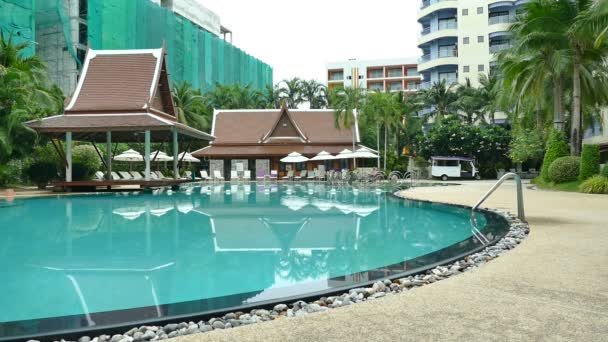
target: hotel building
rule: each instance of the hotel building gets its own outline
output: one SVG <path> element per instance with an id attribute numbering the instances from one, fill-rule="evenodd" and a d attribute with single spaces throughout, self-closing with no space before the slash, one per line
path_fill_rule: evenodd
<path id="1" fill-rule="evenodd" d="M 422 51 L 422 56 L 419 61 L 418 71 L 423 75 L 424 80 L 420 87 L 424 89 L 430 87 L 433 83 L 444 79 L 449 83 L 464 83 L 468 77 L 474 87 L 478 85 L 479 75 L 483 73 L 488 74 L 494 66 L 494 59 L 496 53 L 510 46 L 508 29 L 515 18 L 516 13 L 523 3 L 530 0 L 423 0 L 418 15 L 418 21 L 421 25 L 421 35 L 418 42 L 418 46 Z"/>
<path id="2" fill-rule="evenodd" d="M 418 71 L 418 66 L 415 58 L 400 58 L 398 59 L 362 60 L 351 59 L 347 61 L 327 63 L 327 80 L 328 90 L 339 87 L 344 87 L 365 88 L 372 91 L 414 91 L 420 88 L 421 76 Z"/>

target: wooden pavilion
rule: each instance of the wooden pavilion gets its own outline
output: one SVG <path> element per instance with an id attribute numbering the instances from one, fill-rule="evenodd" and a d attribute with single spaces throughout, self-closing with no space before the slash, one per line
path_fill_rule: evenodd
<path id="1" fill-rule="evenodd" d="M 194 141 L 210 141 L 215 138 L 211 135 L 200 131 L 178 122 L 178 116 L 172 98 L 165 57 L 165 47 L 158 49 L 136 50 L 88 50 L 77 87 L 63 114 L 26 122 L 28 127 L 50 138 L 64 162 L 66 169 L 65 181 L 55 183 L 56 186 L 67 188 L 125 185 L 137 185 L 144 187 L 178 184 L 185 181 L 178 179 L 178 155 L 180 143 L 190 144 Z M 144 141 L 145 176 L 143 180 L 113 180 L 111 176 L 112 168 L 112 141 L 131 143 Z M 72 181 L 72 144 L 74 140 L 92 142 L 99 154 L 106 169 L 106 179 L 102 181 Z M 173 180 L 152 180 L 150 173 L 150 146 L 152 142 L 171 142 L 173 151 Z M 107 146 L 105 158 L 101 156 L 96 144 L 105 142 Z M 61 146 L 61 141 L 65 141 L 65 149 Z"/>

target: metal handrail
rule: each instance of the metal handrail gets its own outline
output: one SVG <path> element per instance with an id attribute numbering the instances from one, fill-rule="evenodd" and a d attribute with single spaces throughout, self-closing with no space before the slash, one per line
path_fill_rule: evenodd
<path id="1" fill-rule="evenodd" d="M 521 180 L 520 176 L 515 173 L 505 173 L 497 182 L 472 208 L 471 213 L 471 219 L 476 225 L 477 223 L 475 216 L 475 211 L 504 181 L 513 178 L 516 183 L 517 197 L 518 217 L 521 221 L 526 222 L 525 218 L 522 187 Z"/>

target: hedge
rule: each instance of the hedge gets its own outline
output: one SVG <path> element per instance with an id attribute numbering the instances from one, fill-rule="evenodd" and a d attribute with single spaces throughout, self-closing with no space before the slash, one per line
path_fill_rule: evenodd
<path id="1" fill-rule="evenodd" d="M 581 158 L 574 156 L 567 156 L 565 157 L 557 158 L 550 166 L 548 171 L 550 180 L 556 183 L 563 183 L 576 180 L 578 178 L 580 171 L 580 164 Z"/>
<path id="2" fill-rule="evenodd" d="M 551 181 L 549 174 L 549 169 L 551 165 L 557 158 L 563 157 L 569 155 L 569 150 L 564 134 L 558 130 L 554 129 L 550 132 L 547 144 L 547 149 L 545 153 L 541 170 L 540 177 L 547 182 Z"/>
<path id="3" fill-rule="evenodd" d="M 600 154 L 599 145 L 586 144 L 582 146 L 580 170 L 579 180 L 583 181 L 591 177 L 600 173 Z"/>
<path id="4" fill-rule="evenodd" d="M 602 169 L 601 175 L 606 176 L 604 177 L 608 177 L 608 164 L 606 164 Z"/>

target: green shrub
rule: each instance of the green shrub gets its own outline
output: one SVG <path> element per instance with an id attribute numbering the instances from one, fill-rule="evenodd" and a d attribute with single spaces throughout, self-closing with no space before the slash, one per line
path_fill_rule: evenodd
<path id="1" fill-rule="evenodd" d="M 582 146 L 581 162 L 579 180 L 583 181 L 595 175 L 599 174 L 600 170 L 600 156 L 599 145 L 586 144 Z"/>
<path id="2" fill-rule="evenodd" d="M 596 175 L 586 180 L 579 186 L 579 190 L 584 193 L 601 194 L 608 194 L 608 177 L 600 175 Z"/>
<path id="3" fill-rule="evenodd" d="M 601 175 L 607 177 L 608 177 L 608 164 L 607 164 L 602 168 Z"/>
<path id="4" fill-rule="evenodd" d="M 580 167 L 580 162 L 581 158 L 574 156 L 568 156 L 566 157 L 557 158 L 550 166 L 548 171 L 550 180 L 556 183 L 563 183 L 576 180 L 579 175 Z"/>
<path id="5" fill-rule="evenodd" d="M 101 165 L 101 162 L 98 155 L 93 146 L 89 145 L 78 145 L 73 148 L 72 161 L 72 180 L 89 180 L 93 175 L 97 171 L 98 171 Z"/>
<path id="6" fill-rule="evenodd" d="M 58 179 L 59 173 L 59 168 L 60 164 L 58 155 L 51 144 L 47 144 L 40 146 L 36 146 L 27 161 L 24 171 L 25 174 L 29 180 L 40 188 L 44 188 L 50 181 Z"/>
<path id="7" fill-rule="evenodd" d="M 557 158 L 563 157 L 569 155 L 569 149 L 565 139 L 564 135 L 561 131 L 553 129 L 550 133 L 547 143 L 547 148 L 545 153 L 541 170 L 541 176 L 544 181 L 549 182 L 551 179 L 549 175 L 549 169 L 552 164 Z"/>
<path id="8" fill-rule="evenodd" d="M 22 167 L 23 162 L 20 160 L 12 160 L 4 165 L 0 165 L 0 187 L 6 186 L 14 184 L 18 184 L 23 182 L 22 177 L 23 172 Z"/>

